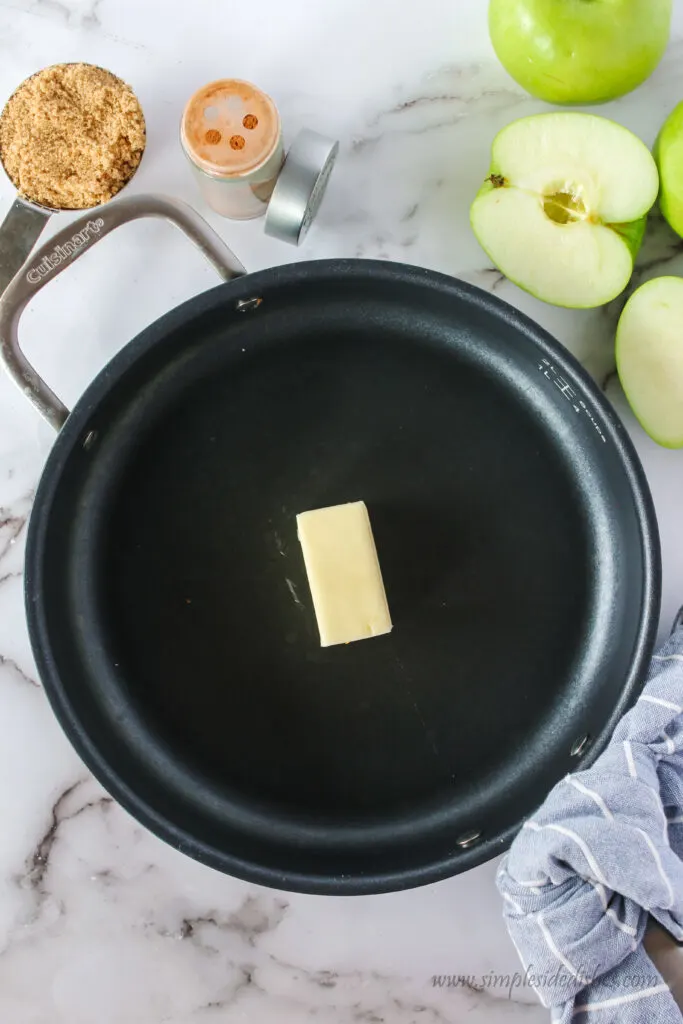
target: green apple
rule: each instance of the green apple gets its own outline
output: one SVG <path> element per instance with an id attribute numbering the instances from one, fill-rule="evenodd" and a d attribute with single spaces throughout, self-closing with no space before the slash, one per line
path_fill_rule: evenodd
<path id="1" fill-rule="evenodd" d="M 553 104 L 585 104 L 606 102 L 633 90 L 647 79 L 661 60 L 669 39 L 673 0 L 489 0 L 489 30 L 496 54 L 509 74 L 532 95 Z"/>
<path id="2" fill-rule="evenodd" d="M 637 418 L 649 435 L 661 445 L 671 448 L 683 448 L 683 278 L 661 277 L 650 281 L 640 287 L 627 302 L 618 324 L 616 344 L 617 367 L 624 392 Z"/>
<path id="3" fill-rule="evenodd" d="M 654 153 L 660 175 L 661 186 L 659 199 L 662 212 L 674 231 L 683 237 L 683 102 L 681 102 L 667 119 L 656 141 Z"/>
<path id="4" fill-rule="evenodd" d="M 508 125 L 494 138 L 490 171 L 471 208 L 471 223 L 477 239 L 494 264 L 517 285 L 548 303 L 573 308 L 591 308 L 610 302 L 626 288 L 632 274 L 634 261 L 645 231 L 646 215 L 656 200 L 659 184 L 655 161 L 644 143 L 624 127 L 599 116 L 570 112 L 555 112 L 523 118 Z"/>

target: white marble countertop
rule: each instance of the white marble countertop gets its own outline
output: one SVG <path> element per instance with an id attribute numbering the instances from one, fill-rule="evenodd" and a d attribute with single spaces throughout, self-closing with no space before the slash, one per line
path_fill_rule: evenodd
<path id="1" fill-rule="evenodd" d="M 648 474 L 659 516 L 664 554 L 663 633 L 683 599 L 683 454 L 658 449 L 633 422 L 613 373 L 613 330 L 621 303 L 585 314 L 552 309 L 520 292 L 491 269 L 468 228 L 468 206 L 487 168 L 490 142 L 501 125 L 545 106 L 522 93 L 497 64 L 488 40 L 485 0 L 326 0 L 263 0 L 262 4 L 123 0 L 4 0 L 0 4 L 0 98 L 2 102 L 25 76 L 46 64 L 79 59 L 106 66 L 128 81 L 140 96 L 148 123 L 148 150 L 130 192 L 157 191 L 194 202 L 250 269 L 321 256 L 369 256 L 411 262 L 461 276 L 523 308 L 571 348 L 604 386 L 628 424 Z M 32 495 L 54 436 L 9 381 L 0 375 L 0 1020 L 4 1024 L 305 1024 L 454 1024 L 464 1019 L 494 1024 L 547 1019 L 528 989 L 485 976 L 514 974 L 519 964 L 504 929 L 492 864 L 438 885 L 390 896 L 339 899 L 280 894 L 230 879 L 188 860 L 148 834 L 108 798 L 83 767 L 56 725 L 37 681 L 21 604 L 23 547 Z M 228 74 L 252 79 L 277 99 L 289 139 L 304 124 L 341 138 L 342 152 L 321 215 L 300 251 L 269 239 L 258 221 L 234 225 L 203 208 L 176 139 L 183 101 L 199 84 Z M 211 272 L 172 227 L 140 222 L 108 239 L 41 293 L 21 322 L 27 352 L 62 399 L 72 404 L 97 370 L 149 321 L 214 282 Z M 652 142 L 665 115 L 683 96 L 683 0 L 675 0 L 674 34 L 668 54 L 653 78 L 634 94 L 601 110 Z M 666 271 L 683 273 L 683 244 L 656 223 L 642 255 L 637 280 Z M 466 984 L 438 987 L 433 975 L 469 975 Z M 12 191 L 4 178 L 0 183 L 0 216 L 10 206 Z M 66 223 L 66 214 L 49 225 L 47 234 Z"/>

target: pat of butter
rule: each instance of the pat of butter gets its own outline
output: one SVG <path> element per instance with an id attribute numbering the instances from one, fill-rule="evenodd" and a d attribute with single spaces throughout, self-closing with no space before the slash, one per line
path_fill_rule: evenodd
<path id="1" fill-rule="evenodd" d="M 381 572 L 367 508 L 364 502 L 360 501 L 305 512 L 297 515 L 297 525 L 319 630 L 322 647 L 346 643 L 391 632 L 392 625 Z"/>

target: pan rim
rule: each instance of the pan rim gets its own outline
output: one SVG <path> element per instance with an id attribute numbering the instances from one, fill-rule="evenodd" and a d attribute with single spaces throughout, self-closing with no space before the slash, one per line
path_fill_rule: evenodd
<path id="1" fill-rule="evenodd" d="M 483 863 L 506 849 L 525 820 L 440 859 L 407 870 L 328 876 L 288 870 L 283 872 L 239 858 L 193 836 L 135 794 L 115 765 L 100 752 L 82 723 L 51 651 L 43 599 L 43 569 L 47 526 L 64 467 L 74 449 L 80 446 L 95 410 L 129 367 L 176 329 L 229 300 L 235 303 L 255 297 L 262 288 L 284 283 L 309 282 L 331 276 L 425 283 L 445 289 L 501 319 L 553 356 L 554 361 L 578 376 L 610 429 L 611 437 L 630 485 L 643 553 L 643 587 L 640 619 L 631 668 L 624 681 L 618 702 L 585 756 L 577 764 L 577 771 L 593 763 L 606 745 L 619 718 L 635 700 L 643 683 L 658 628 L 661 584 L 661 557 L 655 509 L 645 474 L 630 436 L 614 409 L 577 360 L 542 327 L 498 297 L 450 276 L 404 264 L 353 259 L 304 262 L 272 268 L 223 284 L 190 299 L 149 325 L 113 357 L 83 393 L 56 440 L 41 476 L 29 525 L 26 556 L 25 601 L 32 649 L 48 699 L 61 726 L 82 760 L 118 803 L 158 837 L 197 860 L 242 879 L 279 889 L 313 894 L 354 895 L 389 892 L 435 882 Z"/>

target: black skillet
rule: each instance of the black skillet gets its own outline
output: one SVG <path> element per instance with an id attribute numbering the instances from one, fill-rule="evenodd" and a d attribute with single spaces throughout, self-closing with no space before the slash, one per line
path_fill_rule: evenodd
<path id="1" fill-rule="evenodd" d="M 595 757 L 642 685 L 659 615 L 660 559 L 654 511 L 640 464 L 615 412 L 573 358 L 533 322 L 489 294 L 433 272 L 390 263 L 342 260 L 279 267 L 248 276 L 203 221 L 179 204 L 156 197 L 135 197 L 105 206 L 79 238 L 88 217 L 66 228 L 33 256 L 0 300 L 0 339 L 6 364 L 59 433 L 38 489 L 27 542 L 26 601 L 33 649 L 48 697 L 69 739 L 100 781 L 139 820 L 178 849 L 223 871 L 271 886 L 310 892 L 352 894 L 407 888 L 462 871 L 500 853 L 556 780 Z M 185 230 L 228 281 L 175 309 L 144 331 L 110 362 L 69 414 L 21 355 L 16 336 L 19 314 L 33 294 L 96 240 L 131 218 L 161 215 Z M 321 650 L 294 521 L 299 511 L 358 499 L 369 506 L 394 624 L 392 635 Z"/>

